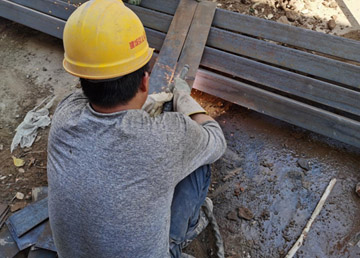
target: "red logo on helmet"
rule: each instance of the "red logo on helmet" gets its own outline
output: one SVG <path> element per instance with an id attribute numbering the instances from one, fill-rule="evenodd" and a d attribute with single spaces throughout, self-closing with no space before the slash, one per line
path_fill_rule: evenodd
<path id="1" fill-rule="evenodd" d="M 144 42 L 145 42 L 146 38 L 146 34 L 144 32 L 144 34 L 133 41 L 129 42 L 130 46 L 130 49 L 133 49 L 138 46 Z"/>

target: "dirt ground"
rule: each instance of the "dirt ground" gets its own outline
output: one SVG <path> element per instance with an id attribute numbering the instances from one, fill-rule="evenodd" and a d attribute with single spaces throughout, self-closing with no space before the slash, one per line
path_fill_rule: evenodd
<path id="1" fill-rule="evenodd" d="M 354 39 L 360 40 L 360 5 L 358 0 L 216 0 L 219 7 L 229 10 L 266 19 L 271 20 L 290 25 L 304 28 L 335 35 L 343 36 Z"/>
<path id="2" fill-rule="evenodd" d="M 286 253 L 296 241 L 331 178 L 337 178 L 338 182 L 296 257 L 360 257 L 360 198 L 356 196 L 354 190 L 356 183 L 360 181 L 360 150 L 224 101 L 196 91 L 195 96 L 199 101 L 222 126 L 228 143 L 228 149 L 225 155 L 213 165 L 213 178 L 209 196 L 214 200 L 214 211 L 224 240 L 227 257 L 284 257 Z M 63 71 L 61 64 L 63 56 L 62 42 L 52 37 L 0 18 L 0 194 L 0 203 L 8 203 L 17 192 L 24 193 L 26 202 L 31 202 L 31 188 L 47 185 L 46 172 L 46 150 L 48 129 L 41 129 L 34 145 L 26 149 L 16 149 L 11 155 L 10 146 L 16 128 L 22 121 L 26 113 L 47 96 L 56 95 L 56 103 L 75 89 L 78 80 Z M 272 14 L 271 20 L 277 20 L 285 15 L 289 8 L 272 8 L 272 4 L 277 5 L 273 0 L 266 2 L 269 9 L 262 3 L 246 1 L 227 1 L 219 0 L 220 7 L 268 18 Z M 194 254 L 199 258 L 213 257 L 215 250 L 212 241 L 212 235 L 209 229 L 187 248 L 188 252 Z M 338 14 L 337 30 L 324 27 L 323 32 L 344 34 L 355 39 L 360 39 L 355 17 L 350 25 L 340 22 L 342 16 Z M 316 9 L 308 8 L 308 22 L 301 23 L 297 20 L 288 23 L 298 26 L 308 26 Z M 249 210 L 252 215 L 250 220 L 241 219 L 236 215 L 240 207 Z M 313 29 L 320 30 L 331 18 L 330 13 L 322 17 Z M 12 155 L 25 160 L 25 165 L 21 168 L 14 167 Z M 310 4 L 320 2 L 322 11 L 326 9 L 322 2 L 329 4 L 336 1 L 309 0 Z"/>

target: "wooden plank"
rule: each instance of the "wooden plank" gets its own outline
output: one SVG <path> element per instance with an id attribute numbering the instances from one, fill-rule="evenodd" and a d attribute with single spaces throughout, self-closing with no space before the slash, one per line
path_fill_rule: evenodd
<path id="1" fill-rule="evenodd" d="M 0 0 L 0 16 L 10 20 L 12 20 L 24 25 L 43 32 L 58 38 L 62 38 L 62 33 L 65 25 L 65 21 L 42 13 L 9 1 L 7 0 Z"/>
<path id="2" fill-rule="evenodd" d="M 57 0 L 30 0 L 32 1 L 26 0 L 9 0 L 9 1 L 20 4 L 21 5 L 44 13 L 61 19 L 67 20 L 70 15 L 76 8 L 74 5 L 70 4 Z"/>
<path id="3" fill-rule="evenodd" d="M 215 49 L 207 47 L 204 52 L 202 63 L 203 66 L 237 77 L 250 81 L 293 95 L 319 103 L 336 109 L 351 113 L 360 117 L 360 92 L 355 91 L 329 83 L 324 82 L 288 71 L 269 65 L 261 63 Z"/>
<path id="4" fill-rule="evenodd" d="M 9 217 L 8 221 L 11 225 L 17 237 L 20 237 L 30 230 L 44 221 L 48 218 L 48 198 L 45 198 L 37 202 L 29 205 Z"/>
<path id="5" fill-rule="evenodd" d="M 194 84 L 194 88 L 207 93 L 221 98 L 228 101 L 276 118 L 309 130 L 338 140 L 360 148 L 360 122 L 355 121 L 309 105 L 296 101 L 287 98 L 240 82 L 232 79 L 203 70 L 199 70 Z"/>
<path id="6" fill-rule="evenodd" d="M 236 13 L 221 9 L 218 9 L 214 17 L 213 26 L 224 29 L 242 33 L 258 37 L 264 38 L 283 43 L 335 56 L 354 61 L 360 62 L 360 42 L 340 37 L 313 31 L 259 18 Z"/>
<path id="7" fill-rule="evenodd" d="M 201 61 L 201 60 L 212 22 L 215 12 L 217 4 L 213 2 L 204 1 L 199 3 L 194 16 L 190 29 L 178 62 L 175 74 L 179 74 L 182 68 L 187 64 L 189 65 L 189 69 L 186 80 L 191 87 L 195 79 L 196 73 Z"/>
<path id="8" fill-rule="evenodd" d="M 174 74 L 177 62 L 179 57 L 195 12 L 197 6 L 197 2 L 192 0 L 181 0 L 171 24 L 162 47 L 159 54 L 158 59 L 153 68 L 149 82 L 150 93 L 154 93 L 163 91 L 171 82 Z"/>
<path id="9" fill-rule="evenodd" d="M 336 82 L 348 85 L 354 88 L 360 89 L 360 66 L 349 64 L 324 57 L 312 54 L 302 51 L 285 47 L 275 44 L 256 39 L 238 34 L 218 29 L 212 27 L 209 37 L 207 45 L 216 48 L 241 55 L 250 57 L 255 59 L 312 75 L 330 80 Z"/>

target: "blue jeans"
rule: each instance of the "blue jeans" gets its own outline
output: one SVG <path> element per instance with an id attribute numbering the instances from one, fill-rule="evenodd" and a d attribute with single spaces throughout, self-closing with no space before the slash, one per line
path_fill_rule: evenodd
<path id="1" fill-rule="evenodd" d="M 181 243 L 193 237 L 193 231 L 195 228 L 199 219 L 200 209 L 207 195 L 208 189 L 210 184 L 211 174 L 210 165 L 204 165 L 193 172 L 188 176 L 178 183 L 175 189 L 171 209 L 170 239 L 170 253 L 172 257 L 177 258 L 181 257 Z"/>

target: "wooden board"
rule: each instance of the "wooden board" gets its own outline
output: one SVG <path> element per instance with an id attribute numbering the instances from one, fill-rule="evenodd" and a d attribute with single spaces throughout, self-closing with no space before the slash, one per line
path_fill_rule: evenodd
<path id="1" fill-rule="evenodd" d="M 250 109 L 279 119 L 298 126 L 360 148 L 360 122 L 355 121 L 311 106 L 261 89 L 259 89 L 232 79 L 203 70 L 199 70 L 194 84 L 194 88 L 212 95 L 217 96 L 223 99 Z"/>
<path id="2" fill-rule="evenodd" d="M 210 29 L 215 12 L 217 4 L 213 2 L 204 1 L 199 3 L 194 16 L 190 29 L 178 62 L 175 74 L 179 74 L 184 65 L 189 65 L 189 69 L 186 80 L 190 86 L 192 86 L 196 76 L 197 70 L 200 64 L 203 53 Z"/>
<path id="3" fill-rule="evenodd" d="M 48 198 L 45 198 L 37 202 L 29 205 L 9 217 L 8 221 L 11 225 L 17 237 L 20 237 L 30 230 L 44 221 L 48 218 Z"/>
<path id="4" fill-rule="evenodd" d="M 178 7 L 171 24 L 162 47 L 159 54 L 158 59 L 153 68 L 149 82 L 150 93 L 157 93 L 163 91 L 169 85 L 172 80 L 175 70 L 177 62 L 179 57 L 189 29 L 197 6 L 197 2 L 192 0 L 181 0 Z"/>

